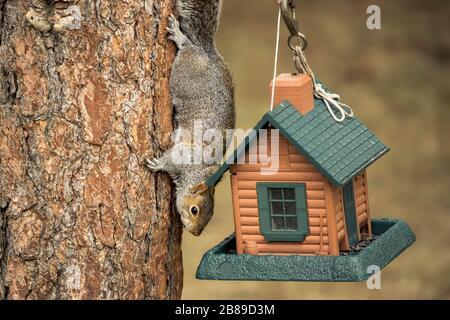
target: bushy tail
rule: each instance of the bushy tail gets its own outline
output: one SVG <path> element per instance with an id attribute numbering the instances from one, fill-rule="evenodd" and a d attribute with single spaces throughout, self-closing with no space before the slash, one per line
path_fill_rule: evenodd
<path id="1" fill-rule="evenodd" d="M 182 31 L 193 43 L 206 49 L 214 47 L 214 38 L 218 27 L 222 2 L 222 0 L 176 0 L 176 12 Z"/>

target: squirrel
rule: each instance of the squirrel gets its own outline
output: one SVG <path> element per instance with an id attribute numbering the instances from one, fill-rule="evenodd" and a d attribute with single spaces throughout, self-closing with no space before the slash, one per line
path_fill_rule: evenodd
<path id="1" fill-rule="evenodd" d="M 203 128 L 219 130 L 225 138 L 226 129 L 234 129 L 235 121 L 234 98 L 234 88 L 230 71 L 216 48 L 214 38 L 218 27 L 222 0 L 176 0 L 175 7 L 175 15 L 170 16 L 167 30 L 169 39 L 173 41 L 178 49 L 172 68 L 170 78 L 170 88 L 174 113 L 174 120 L 175 132 L 182 132 L 184 144 L 194 147 L 194 128 L 196 122 L 201 121 Z M 174 180 L 176 197 L 175 208 L 180 215 L 184 228 L 196 236 L 200 235 L 212 217 L 214 205 L 214 186 L 207 186 L 206 181 L 210 175 L 219 168 L 220 164 L 177 164 L 173 157 L 174 146 L 159 158 L 147 161 L 147 166 L 154 172 L 167 172 Z"/>

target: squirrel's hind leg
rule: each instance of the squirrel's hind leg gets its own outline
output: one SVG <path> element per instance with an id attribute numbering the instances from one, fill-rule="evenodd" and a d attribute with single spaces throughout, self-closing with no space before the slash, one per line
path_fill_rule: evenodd
<path id="1" fill-rule="evenodd" d="M 168 38 L 174 42 L 178 48 L 180 50 L 181 50 L 190 43 L 190 41 L 182 32 L 180 28 L 180 25 L 178 21 L 174 15 L 173 14 L 169 16 L 169 21 L 167 29 L 169 36 Z"/>

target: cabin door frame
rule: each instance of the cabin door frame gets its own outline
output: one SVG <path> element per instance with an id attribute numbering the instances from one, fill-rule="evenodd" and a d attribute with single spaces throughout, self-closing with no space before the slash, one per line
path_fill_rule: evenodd
<path id="1" fill-rule="evenodd" d="M 358 224 L 356 214 L 356 207 L 354 193 L 353 181 L 348 182 L 342 189 L 343 195 L 343 199 L 345 215 L 346 226 L 348 237 L 350 247 L 351 246 L 357 244 L 359 240 L 358 228 Z"/>

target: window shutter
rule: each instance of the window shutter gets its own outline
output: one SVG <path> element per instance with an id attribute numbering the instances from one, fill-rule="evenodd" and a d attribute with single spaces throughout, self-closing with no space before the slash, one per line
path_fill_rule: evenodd
<path id="1" fill-rule="evenodd" d="M 299 184 L 295 186 L 296 194 L 296 202 L 298 222 L 298 232 L 306 237 L 309 233 L 308 215 L 307 210 L 306 186 L 305 184 Z"/>
<path id="2" fill-rule="evenodd" d="M 259 216 L 260 230 L 261 234 L 265 234 L 271 231 L 270 211 L 269 208 L 269 200 L 268 187 L 262 184 L 257 183 L 257 187 L 258 209 Z"/>

